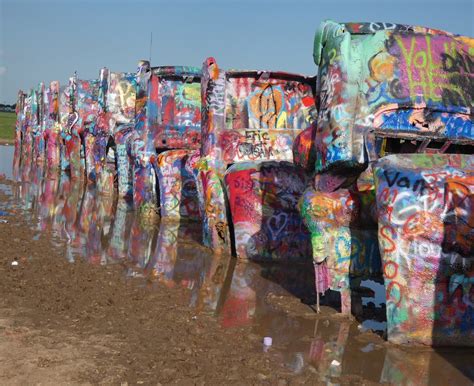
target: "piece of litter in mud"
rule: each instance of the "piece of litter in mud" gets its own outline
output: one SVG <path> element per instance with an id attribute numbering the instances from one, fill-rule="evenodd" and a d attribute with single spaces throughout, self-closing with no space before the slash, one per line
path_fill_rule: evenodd
<path id="1" fill-rule="evenodd" d="M 0 210 L 0 216 L 8 216 L 11 214 L 5 211 Z"/>
<path id="2" fill-rule="evenodd" d="M 8 222 L 8 221 L 4 219 L 0 219 L 0 223 L 7 224 Z"/>
<path id="3" fill-rule="evenodd" d="M 365 347 L 364 347 L 360 349 L 361 351 L 366 353 L 369 352 L 373 351 L 374 349 L 374 344 L 372 343 L 367 344 Z"/>
<path id="4" fill-rule="evenodd" d="M 331 367 L 332 366 L 336 367 L 341 365 L 341 363 L 339 361 L 335 360 L 334 359 L 331 363 Z"/>
<path id="5" fill-rule="evenodd" d="M 272 346 L 272 337 L 264 337 L 264 338 L 263 342 L 264 346 Z"/>
<path id="6" fill-rule="evenodd" d="M 19 262 L 15 260 L 16 261 L 12 261 L 11 264 L 13 266 L 18 266 L 19 264 Z"/>
<path id="7" fill-rule="evenodd" d="M 305 365 L 305 362 L 303 353 L 299 352 L 297 352 L 294 359 L 292 363 L 289 364 L 289 366 L 293 371 L 296 374 L 300 374 L 303 369 Z"/>
<path id="8" fill-rule="evenodd" d="M 36 241 L 39 240 L 40 236 L 40 234 L 36 234 L 38 235 L 33 236 L 32 240 Z"/>
<path id="9" fill-rule="evenodd" d="M 193 316 L 192 319 L 193 320 L 197 320 L 197 316 Z"/>

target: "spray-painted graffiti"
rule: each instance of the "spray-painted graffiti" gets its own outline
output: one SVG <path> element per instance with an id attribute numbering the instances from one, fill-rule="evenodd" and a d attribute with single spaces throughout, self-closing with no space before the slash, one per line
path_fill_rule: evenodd
<path id="1" fill-rule="evenodd" d="M 28 175 L 27 169 L 29 164 L 31 163 L 32 153 L 32 139 L 31 130 L 32 120 L 33 96 L 33 90 L 30 89 L 25 98 L 24 103 L 24 112 L 22 128 L 22 141 L 21 158 L 23 166 L 22 174 Z"/>
<path id="2" fill-rule="evenodd" d="M 45 109 L 45 94 L 45 90 L 44 83 L 41 82 L 38 87 L 35 93 L 34 103 L 32 104 L 34 117 L 32 128 L 33 144 L 33 162 L 43 163 L 45 159 L 44 129 Z"/>
<path id="3" fill-rule="evenodd" d="M 360 192 L 350 191 L 346 189 L 338 189 L 334 191 L 323 191 L 319 185 L 318 189 L 308 188 L 300 200 L 299 205 L 302 216 L 311 233 L 312 248 L 315 271 L 315 286 L 318 294 L 323 294 L 329 289 L 341 292 L 341 309 L 343 313 L 351 313 L 351 291 L 364 279 L 373 278 L 377 279 L 381 277 L 381 265 L 374 212 L 375 202 L 373 191 Z"/>
<path id="4" fill-rule="evenodd" d="M 321 171 L 344 166 L 348 168 L 361 167 L 367 162 L 366 135 L 368 128 L 375 129 L 376 135 L 404 138 L 427 138 L 463 142 L 472 140 L 474 135 L 470 113 L 473 107 L 474 82 L 473 70 L 474 39 L 417 27 L 409 28 L 405 26 L 389 25 L 385 29 L 382 23 L 361 25 L 355 24 L 344 25 L 325 21 L 315 38 L 314 57 L 319 69 L 319 89 L 320 105 L 318 121 L 318 135 L 316 140 L 317 156 L 316 170 Z"/>
<path id="5" fill-rule="evenodd" d="M 275 173 L 275 188 L 270 188 L 272 183 L 255 185 L 255 191 L 247 197 L 237 195 L 230 208 L 231 213 L 227 213 L 226 205 L 227 195 L 226 190 L 233 189 L 233 172 L 244 175 L 246 170 L 260 170 L 260 165 L 251 163 L 236 164 L 245 161 L 259 162 L 264 160 L 293 161 L 292 145 L 297 135 L 312 123 L 315 115 L 315 104 L 312 89 L 312 78 L 289 74 L 250 71 L 244 72 L 220 70 L 213 58 L 208 58 L 203 65 L 203 77 L 201 88 L 203 107 L 201 160 L 195 163 L 196 169 L 194 173 L 201 206 L 203 210 L 203 228 L 204 243 L 215 250 L 230 252 L 231 247 L 228 218 L 238 216 L 233 210 L 239 211 L 241 207 L 246 207 L 242 200 L 258 201 L 257 197 L 265 197 L 265 192 L 257 190 L 265 188 L 275 192 L 280 191 Z M 270 226 L 268 232 L 263 231 L 261 223 L 249 217 L 247 221 L 253 221 L 251 229 L 261 231 L 259 237 L 255 231 L 255 252 L 247 254 L 243 248 L 244 239 L 250 238 L 248 233 L 239 238 L 235 233 L 236 245 L 242 245 L 237 249 L 237 255 L 245 259 L 257 255 L 275 258 L 278 253 L 278 237 L 271 235 L 274 227 Z M 302 229 L 297 216 L 288 222 L 291 229 Z M 256 210 L 265 211 L 269 209 L 270 201 Z M 262 248 L 270 247 L 273 241 L 275 250 L 264 252 Z M 275 199 L 270 203 L 277 206 L 273 209 L 278 211 L 279 200 Z M 267 170 L 278 170 L 276 166 L 269 165 Z M 282 166 L 282 170 L 290 168 L 290 165 Z M 290 256 L 288 250 L 281 255 Z M 233 163 L 235 167 L 225 171 Z M 237 199 L 242 205 L 236 204 Z M 301 175 L 297 169 L 296 175 Z M 232 181 L 230 186 L 226 181 Z"/>
<path id="6" fill-rule="evenodd" d="M 156 92 L 151 95 L 151 99 L 156 102 L 157 113 L 156 117 L 150 116 L 150 128 L 154 135 L 155 148 L 170 149 L 179 149 L 183 148 L 196 149 L 200 146 L 201 133 L 201 112 L 200 89 L 200 69 L 192 67 L 158 67 L 153 70 L 153 76 L 157 78 L 158 84 Z"/>
<path id="7" fill-rule="evenodd" d="M 270 161 L 262 163 L 239 163 L 235 164 L 227 170 L 224 180 L 229 202 L 233 225 L 236 251 L 239 258 L 248 260 L 277 261 L 287 260 L 292 261 L 304 259 L 310 256 L 310 244 L 309 233 L 301 220 L 296 207 L 297 202 L 308 182 L 308 177 L 302 169 L 296 169 L 294 165 L 288 162 L 274 162 Z"/>
<path id="8" fill-rule="evenodd" d="M 72 178 L 81 178 L 83 175 L 83 167 L 81 157 L 81 143 L 77 129 L 77 126 L 79 118 L 77 111 L 77 77 L 73 76 L 69 80 L 68 86 L 64 95 L 66 99 L 65 101 L 67 112 L 65 115 L 62 135 L 64 142 L 64 159 L 67 159 L 70 174 Z"/>
<path id="9" fill-rule="evenodd" d="M 184 149 L 163 152 L 158 156 L 157 165 L 157 172 L 160 190 L 160 197 L 161 213 L 163 218 L 170 218 L 177 219 L 184 218 L 196 220 L 200 219 L 199 207 L 194 176 L 187 170 L 186 165 L 190 151 Z"/>
<path id="10" fill-rule="evenodd" d="M 374 119 L 375 124 L 382 132 L 415 132 L 435 138 L 472 139 L 474 134 L 469 113 L 473 106 L 472 97 L 474 90 L 474 62 L 469 54 L 474 48 L 474 41 L 464 41 L 445 35 L 430 35 L 411 34 L 407 35 L 391 35 L 387 42 L 387 51 L 384 55 L 378 54 L 371 58 L 369 64 L 372 77 L 369 89 L 369 103 L 377 108 Z M 394 103 L 405 109 L 394 113 Z"/>
<path id="11" fill-rule="evenodd" d="M 26 123 L 25 120 L 25 104 L 26 94 L 20 89 L 17 96 L 17 100 L 15 108 L 16 117 L 15 128 L 15 148 L 13 162 L 13 168 L 12 172 L 14 180 L 19 180 L 20 176 L 21 155 L 22 149 L 24 143 L 23 141 L 24 127 Z"/>
<path id="12" fill-rule="evenodd" d="M 444 252 L 456 252 L 465 257 L 474 257 L 474 180 L 471 176 L 466 178 L 457 178 L 447 179 L 445 187 L 445 193 L 446 213 L 444 221 L 445 230 L 445 234 L 442 246 Z"/>
<path id="13" fill-rule="evenodd" d="M 318 66 L 319 116 L 314 142 L 314 169 L 319 173 L 300 201 L 300 210 L 312 236 L 317 292 L 346 287 L 354 282 L 353 278 L 367 275 L 380 274 L 380 258 L 377 245 L 394 253 L 409 253 L 398 243 L 393 241 L 394 229 L 410 215 L 410 208 L 400 201 L 399 207 L 385 208 L 389 219 L 382 225 L 379 220 L 378 244 L 375 229 L 377 218 L 374 210 L 376 201 L 380 212 L 380 196 L 374 197 L 374 180 L 370 162 L 390 153 L 425 152 L 446 152 L 451 144 L 467 144 L 473 141 L 471 112 L 474 90 L 472 79 L 473 40 L 430 29 L 386 23 L 358 23 L 340 24 L 328 21 L 323 23 L 315 37 L 314 58 Z M 416 201 L 429 190 L 425 179 L 415 180 L 405 176 L 395 168 L 386 181 L 391 189 L 404 189 L 412 195 Z M 456 232 L 450 232 L 448 225 L 443 249 L 468 251 L 469 235 L 455 247 Z M 311 139 L 300 139 L 308 145 L 295 148 L 296 157 L 304 162 L 311 157 Z M 469 223 L 465 208 L 470 206 L 467 197 L 450 218 L 457 225 L 462 212 L 465 225 Z M 408 223 L 408 227 L 420 227 L 425 218 L 414 216 Z M 345 249 L 350 259 L 337 261 L 334 256 Z M 341 291 L 343 310 L 350 311 L 344 304 L 349 295 Z M 426 169 L 437 158 L 424 159 Z M 434 140 L 442 143 L 432 148 L 427 146 Z M 358 261 L 361 257 L 363 262 L 352 266 L 348 261 Z M 360 257 L 353 260 L 351 254 L 360 251 Z M 429 336 L 420 330 L 420 335 L 427 341 Z M 415 264 L 424 264 L 419 257 Z M 441 238 L 436 248 L 441 249 Z"/>
<path id="14" fill-rule="evenodd" d="M 394 155 L 383 158 L 375 165 L 379 230 L 379 234 L 387 299 L 387 324 L 389 341 L 400 343 L 413 342 L 434 345 L 471 345 L 474 334 L 472 319 L 474 308 L 472 300 L 474 273 L 471 250 L 473 237 L 472 208 L 474 157 L 464 155 L 429 155 L 420 154 L 398 156 Z"/>
<path id="15" fill-rule="evenodd" d="M 142 144 L 143 150 L 139 147 L 136 153 L 139 159 L 141 153 L 147 160 L 141 168 L 149 168 L 150 178 L 156 178 L 152 168 L 154 167 L 159 184 L 161 217 L 180 219 L 185 218 L 195 219 L 199 218 L 194 178 L 185 168 L 186 162 L 190 153 L 200 145 L 200 130 L 201 124 L 199 81 L 200 83 L 200 70 L 194 67 L 169 66 L 152 68 L 145 85 L 146 100 L 143 118 Z M 138 202 L 151 202 L 151 199 L 145 200 L 135 198 L 141 194 L 135 191 L 134 200 Z M 152 205 L 156 207 L 156 197 Z M 137 126 L 139 120 L 137 115 Z"/>
<path id="16" fill-rule="evenodd" d="M 89 181 L 95 181 L 99 191 L 103 194 L 108 194 L 114 190 L 113 169 L 115 168 L 110 166 L 107 161 L 108 145 L 111 134 L 110 129 L 110 117 L 108 112 L 107 97 L 109 82 L 109 71 L 106 67 L 100 70 L 97 102 L 98 104 L 98 110 L 96 120 L 91 132 L 93 138 L 92 142 L 93 150 L 93 156 L 91 160 L 95 167 L 90 172 Z"/>
<path id="17" fill-rule="evenodd" d="M 202 68 L 172 66 L 151 68 L 149 61 L 139 61 L 137 73 L 110 73 L 102 68 L 99 80 L 86 81 L 71 77 L 67 86 L 60 89 L 58 81 L 18 95 L 14 170 L 17 177 L 42 189 L 36 201 L 27 197 L 28 206 L 43 205 L 41 217 L 67 219 L 61 230 L 69 241 L 70 260 L 76 251 L 89 255 L 95 263 L 103 260 L 98 246 L 104 235 L 100 224 L 107 226 L 108 250 L 116 256 L 125 254 L 134 267 L 160 277 L 168 285 L 180 284 L 199 287 L 205 279 L 190 273 L 207 264 L 203 260 L 181 261 L 175 244 L 180 234 L 177 222 L 167 227 L 163 221 L 159 247 L 152 227 L 136 218 L 128 224 L 131 206 L 119 199 L 116 215 L 111 215 L 111 197 L 117 183 L 119 196 L 132 197 L 137 212 L 155 214 L 159 208 L 164 219 L 202 219 L 203 243 L 217 252 L 234 252 L 240 259 L 267 261 L 306 261 L 312 253 L 317 295 L 332 289 L 341 292 L 342 311 L 348 313 L 355 307 L 351 300 L 364 279 L 386 280 L 389 341 L 436 344 L 464 344 L 460 335 L 472 336 L 472 256 L 474 252 L 472 121 L 474 86 L 474 39 L 431 29 L 390 23 L 338 23 L 326 21 L 316 35 L 313 55 L 318 68 L 318 79 L 278 72 L 252 71 L 224 71 L 209 57 Z M 105 196 L 99 206 L 89 186 L 84 191 L 83 176 Z M 244 321 L 255 312 L 253 294 L 249 291 L 250 304 L 241 316 Z M 48 210 L 48 202 L 57 199 L 60 215 Z M 396 153 L 426 153 L 414 155 L 384 157 Z M 464 153 L 470 155 L 437 155 L 433 153 Z M 413 291 L 419 293 L 419 300 L 412 297 Z M 46 158 L 47 171 L 41 170 Z"/>
<path id="18" fill-rule="evenodd" d="M 140 61 L 138 65 L 136 77 L 137 86 L 137 90 L 135 106 L 135 116 L 134 129 L 129 138 L 131 147 L 130 154 L 133 160 L 133 197 L 134 205 L 140 213 L 148 215 L 155 215 L 157 202 L 156 197 L 156 178 L 152 164 L 152 159 L 156 155 L 148 119 L 148 112 L 153 110 L 150 96 L 155 87 L 154 82 L 151 81 L 151 71 L 149 61 Z"/>
<path id="19" fill-rule="evenodd" d="M 131 146 L 135 121 L 135 108 L 137 88 L 137 83 L 136 74 L 130 73 L 119 73 L 111 72 L 110 77 L 107 95 L 107 105 L 110 119 L 109 124 L 109 128 L 115 143 L 115 152 L 117 168 L 118 186 L 119 195 L 124 196 L 132 196 L 133 192 L 133 166 L 131 152 Z"/>
<path id="20" fill-rule="evenodd" d="M 60 141 L 60 134 L 61 128 L 59 122 L 59 100 L 60 86 L 58 81 L 54 81 L 50 83 L 48 95 L 48 105 L 49 107 L 46 121 L 45 122 L 46 159 L 48 171 L 57 171 L 60 166 L 60 150 L 61 146 Z"/>
<path id="21" fill-rule="evenodd" d="M 77 105 L 78 121 L 75 126 L 72 134 L 76 141 L 80 143 L 84 156 L 85 171 L 88 182 L 96 182 L 96 177 L 95 169 L 96 165 L 94 150 L 95 150 L 95 126 L 99 110 L 98 95 L 99 97 L 99 80 L 77 80 Z"/>
<path id="22" fill-rule="evenodd" d="M 264 160 L 264 159 L 281 160 L 292 160 L 292 144 L 299 131 L 294 130 L 229 130 L 222 133 L 219 138 L 218 144 L 222 151 L 222 157 L 225 163 L 230 164 L 236 162 Z"/>

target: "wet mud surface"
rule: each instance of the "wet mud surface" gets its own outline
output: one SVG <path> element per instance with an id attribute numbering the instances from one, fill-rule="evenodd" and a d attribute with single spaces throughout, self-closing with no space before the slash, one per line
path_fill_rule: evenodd
<path id="1" fill-rule="evenodd" d="M 200 244 L 200 230 L 197 224 L 171 224 L 139 221 L 127 203 L 112 197 L 104 197 L 65 178 L 53 180 L 45 178 L 41 170 L 31 169 L 18 183 L 0 176 L 0 383 L 105 383 L 264 384 L 379 384 L 473 384 L 473 350 L 395 347 L 384 340 L 384 309 L 375 298 L 363 298 L 363 319 L 352 320 L 342 317 L 332 305 L 323 306 L 321 314 L 315 314 L 312 270 L 304 266 L 267 266 L 239 263 L 227 256 L 214 256 Z M 263 346 L 263 337 L 272 337 L 272 347 Z M 12 162 L 0 152 L 0 163 Z"/>
<path id="2" fill-rule="evenodd" d="M 36 240 L 30 222 L 16 212 L 8 217 L 9 224 L 1 224 L 1 241 L 2 249 L 0 261 L 2 279 L 0 286 L 2 294 L 1 306 L 4 316 L 2 340 L 19 342 L 15 355 L 8 355 L 3 365 L 14 370 L 1 373 L 0 382 L 21 381 L 18 369 L 35 383 L 47 379 L 61 381 L 116 382 L 120 381 L 137 382 L 210 381 L 214 382 L 274 380 L 287 377 L 286 371 L 270 361 L 269 355 L 262 355 L 260 337 L 245 328 L 225 329 L 219 326 L 218 320 L 208 315 L 196 313 L 188 304 L 185 287 L 170 288 L 157 284 L 155 288 L 141 279 L 125 279 L 122 265 L 94 266 L 80 259 L 72 263 L 65 259 L 61 247 L 52 248 L 50 238 L 42 236 Z M 53 368 L 54 378 L 42 369 Z M 9 204 L 6 197 L 1 195 L 2 204 Z M 76 353 L 65 356 L 62 351 Z M 18 265 L 12 266 L 12 261 L 18 261 Z"/>

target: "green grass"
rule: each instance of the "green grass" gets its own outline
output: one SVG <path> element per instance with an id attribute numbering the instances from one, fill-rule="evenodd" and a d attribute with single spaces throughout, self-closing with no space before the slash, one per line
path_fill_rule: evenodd
<path id="1" fill-rule="evenodd" d="M 0 112 L 0 139 L 14 139 L 15 132 L 16 114 L 14 113 L 4 112 Z"/>

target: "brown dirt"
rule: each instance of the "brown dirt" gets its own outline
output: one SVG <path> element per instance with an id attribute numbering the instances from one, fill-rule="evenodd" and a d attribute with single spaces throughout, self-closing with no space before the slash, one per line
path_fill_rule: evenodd
<path id="1" fill-rule="evenodd" d="M 262 353 L 262 337 L 255 335 L 249 328 L 223 329 L 213 317 L 200 314 L 196 316 L 185 302 L 184 290 L 142 285 L 134 279 L 126 279 L 120 266 L 92 266 L 84 262 L 68 263 L 61 247 L 53 247 L 46 234 L 34 241 L 30 220 L 18 213 L 7 217 L 8 223 L 0 223 L 0 359 L 0 384 L 115 383 L 127 383 L 241 384 L 266 383 L 270 384 L 313 383 L 315 375 L 309 370 L 295 376 L 269 359 L 267 354 Z M 0 193 L 0 204 L 10 206 L 10 197 Z M 19 262 L 17 266 L 10 265 L 15 260 Z"/>

